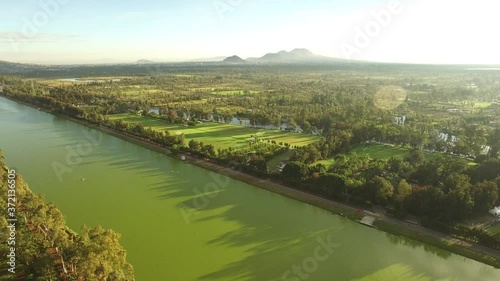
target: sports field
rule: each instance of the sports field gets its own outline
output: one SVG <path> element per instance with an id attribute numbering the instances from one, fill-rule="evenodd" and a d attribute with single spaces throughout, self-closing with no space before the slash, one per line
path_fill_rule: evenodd
<path id="1" fill-rule="evenodd" d="M 272 140 L 279 142 L 287 143 L 293 146 L 304 146 L 320 140 L 318 136 L 272 130 L 259 129 L 225 124 L 211 123 L 210 122 L 198 124 L 194 127 L 188 127 L 177 124 L 172 124 L 166 121 L 160 119 L 144 117 L 131 114 L 108 115 L 109 120 L 122 120 L 125 122 L 135 124 L 140 123 L 146 128 L 150 127 L 155 130 L 162 131 L 168 131 L 172 134 L 184 134 L 187 141 L 193 139 L 207 144 L 211 144 L 218 148 L 229 148 L 227 147 L 239 148 L 247 146 L 251 137 L 255 137 L 263 141 Z"/>

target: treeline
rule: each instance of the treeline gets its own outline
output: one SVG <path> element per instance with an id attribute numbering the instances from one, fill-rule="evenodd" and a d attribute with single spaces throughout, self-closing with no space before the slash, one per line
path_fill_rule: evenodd
<path id="1" fill-rule="evenodd" d="M 181 122 L 193 126 L 196 120 L 211 120 L 229 122 L 235 117 L 248 119 L 253 126 L 279 126 L 286 124 L 292 131 L 300 127 L 305 134 L 314 133 L 329 138 L 335 138 L 342 134 L 342 146 L 359 144 L 368 141 L 372 141 L 406 147 L 421 147 L 427 150 L 475 158 L 498 157 L 500 149 L 500 129 L 489 125 L 500 115 L 500 106 L 477 110 L 473 115 L 454 115 L 440 116 L 431 112 L 423 104 L 431 102 L 482 98 L 477 93 L 459 86 L 463 82 L 452 77 L 443 77 L 442 85 L 428 85 L 416 78 L 411 81 L 406 79 L 391 81 L 392 85 L 398 85 L 409 92 L 409 99 L 397 108 L 382 109 L 375 106 L 376 94 L 380 88 L 387 86 L 387 82 L 356 76 L 356 72 L 340 75 L 330 72 L 321 72 L 304 79 L 301 74 L 292 72 L 285 74 L 265 70 L 260 74 L 248 70 L 236 75 L 226 70 L 215 76 L 213 70 L 185 77 L 180 77 L 166 73 L 159 73 L 155 76 L 126 78 L 118 82 L 76 84 L 48 87 L 35 82 L 12 78 L 1 78 L 6 94 L 30 94 L 36 104 L 46 104 L 59 112 L 75 116 L 98 115 L 101 119 L 110 114 L 133 112 L 148 114 L 151 108 L 158 108 L 160 117 L 171 122 Z M 203 87 L 217 87 L 220 83 L 243 89 L 254 88 L 260 92 L 253 94 L 244 89 L 247 94 L 219 96 Z M 324 155 L 333 156 L 337 151 L 337 146 L 333 149 L 320 145 L 315 148 L 321 151 L 321 159 L 325 159 Z M 395 116 L 406 116 L 404 124 L 395 124 Z M 443 139 L 442 134 L 457 137 L 454 141 Z M 488 89 L 487 83 L 477 78 L 476 83 Z M 314 159 L 313 155 L 309 154 L 296 159 Z M 137 89 L 138 95 L 129 95 L 126 91 Z M 488 151 L 483 151 L 486 145 L 492 148 Z M 338 140 L 327 140 L 329 145 Z M 492 96 L 481 91 L 481 95 Z M 150 94 L 148 89 L 156 89 Z"/>
<path id="2" fill-rule="evenodd" d="M 0 266 L 2 273 L 0 280 L 135 280 L 133 268 L 126 260 L 126 251 L 119 243 L 120 235 L 111 230 L 106 230 L 101 227 L 89 228 L 83 226 L 81 235 L 68 228 L 63 215 L 54 204 L 44 202 L 43 196 L 33 194 L 20 175 L 15 175 L 16 206 L 15 239 L 13 243 L 9 239 L 11 231 L 8 227 L 12 222 L 8 222 L 5 215 L 0 218 L 0 230 L 1 236 L 0 255 L 4 261 Z M 0 205 L 1 210 L 8 210 L 8 203 L 12 203 L 12 200 L 7 201 L 8 190 L 14 173 L 7 168 L 4 163 L 4 158 L 0 149 L 0 190 L 2 194 Z M 5 260 L 12 256 L 11 248 L 15 248 L 15 266 L 14 273 L 7 271 L 11 266 Z"/>
<path id="3" fill-rule="evenodd" d="M 489 159 L 476 166 L 470 166 L 466 160 L 454 157 L 438 155 L 429 160 L 425 160 L 422 150 L 413 149 L 405 159 L 391 159 L 387 161 L 374 159 L 365 156 L 361 157 L 354 154 L 339 154 L 335 156 L 333 165 L 327 169 L 324 165 L 309 165 L 298 161 L 289 163 L 283 170 L 282 179 L 287 184 L 314 194 L 335 200 L 363 206 L 382 206 L 399 218 L 405 218 L 410 215 L 419 218 L 424 225 L 492 247 L 500 249 L 500 235 L 493 236 L 482 230 L 465 227 L 460 224 L 471 218 L 488 214 L 489 210 L 500 204 L 500 159 Z"/>
<path id="4" fill-rule="evenodd" d="M 4 90 L 4 95 L 15 99 L 49 111 L 56 114 L 61 114 L 114 130 L 118 132 L 130 135 L 166 147 L 174 154 L 181 153 L 190 153 L 193 155 L 213 160 L 219 164 L 244 171 L 251 174 L 259 176 L 264 176 L 268 174 L 267 161 L 273 157 L 290 149 L 289 145 L 284 143 L 278 144 L 273 141 L 260 141 L 258 136 L 255 136 L 254 143 L 243 149 L 238 149 L 230 147 L 225 149 L 216 148 L 212 145 L 191 140 L 187 144 L 184 134 L 172 134 L 168 131 L 157 131 L 150 128 L 146 128 L 141 124 L 130 124 L 120 120 L 111 121 L 101 114 L 94 110 L 86 111 L 71 105 L 56 100 L 50 96 L 26 94 L 19 90 L 14 90 L 10 87 Z"/>

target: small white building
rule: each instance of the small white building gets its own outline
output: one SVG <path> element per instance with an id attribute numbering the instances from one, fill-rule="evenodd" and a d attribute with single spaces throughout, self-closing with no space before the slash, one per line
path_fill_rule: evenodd
<path id="1" fill-rule="evenodd" d="M 489 211 L 489 213 L 497 217 L 499 217 L 500 215 L 500 207 L 495 207 L 495 208 Z"/>

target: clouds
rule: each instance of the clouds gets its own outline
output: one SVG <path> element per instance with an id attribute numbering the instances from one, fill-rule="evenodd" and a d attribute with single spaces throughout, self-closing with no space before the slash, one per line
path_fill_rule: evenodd
<path id="1" fill-rule="evenodd" d="M 65 41 L 85 41 L 86 37 L 82 35 L 74 34 L 56 34 L 40 33 L 36 33 L 32 34 L 23 32 L 0 32 L 0 43 L 12 43 L 12 41 L 27 43 L 58 42 Z"/>

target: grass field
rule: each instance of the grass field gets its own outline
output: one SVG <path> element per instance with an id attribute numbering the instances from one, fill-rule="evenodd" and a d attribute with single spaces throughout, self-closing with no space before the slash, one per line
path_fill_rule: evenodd
<path id="1" fill-rule="evenodd" d="M 371 158 L 376 159 L 388 160 L 392 158 L 398 158 L 400 159 L 406 157 L 411 150 L 407 148 L 387 145 L 381 144 L 371 143 L 367 144 L 359 145 L 353 148 L 352 152 L 359 156 L 367 156 Z M 329 159 L 323 160 L 317 162 L 316 164 L 322 164 L 329 167 L 335 163 L 334 159 Z M 433 153 L 425 153 L 426 159 L 431 159 L 439 154 Z"/>
<path id="2" fill-rule="evenodd" d="M 242 95 L 244 94 L 243 90 L 230 90 L 228 91 L 213 91 L 212 94 L 219 95 Z M 259 93 L 258 91 L 249 91 L 250 94 L 254 94 Z"/>
<path id="3" fill-rule="evenodd" d="M 278 172 L 277 166 L 282 162 L 287 160 L 291 158 L 293 154 L 293 152 L 294 151 L 290 150 L 285 153 L 279 155 L 271 159 L 267 162 L 267 166 L 269 170 L 271 173 L 275 173 Z"/>
<path id="4" fill-rule="evenodd" d="M 377 159 L 387 160 L 391 158 L 402 158 L 407 156 L 410 150 L 406 148 L 387 146 L 389 145 L 375 144 L 366 144 L 364 145 L 360 145 L 355 148 L 351 151 L 359 156 L 368 156 L 372 158 Z M 316 164 L 322 164 L 328 168 L 334 164 L 334 159 L 329 159 L 323 160 L 317 162 Z"/>
<path id="5" fill-rule="evenodd" d="M 194 127 L 187 127 L 177 124 L 171 124 L 163 120 L 153 118 L 149 118 L 128 114 L 121 114 L 108 116 L 109 120 L 122 120 L 129 123 L 141 123 L 146 128 L 150 127 L 155 130 L 162 131 L 168 130 L 172 134 L 184 134 L 187 141 L 193 139 L 207 144 L 211 144 L 218 148 L 227 148 L 229 147 L 238 148 L 247 146 L 249 139 L 253 136 L 265 141 L 270 140 L 274 140 L 278 142 L 288 143 L 292 146 L 304 146 L 320 140 L 320 137 L 311 135 L 302 134 L 271 130 L 258 129 L 224 124 L 212 123 L 206 123 L 198 124 Z"/>
<path id="6" fill-rule="evenodd" d="M 498 224 L 492 226 L 487 229 L 488 233 L 489 231 L 490 233 L 496 235 L 494 234 L 499 234 L 500 232 L 500 223 L 496 223 Z"/>
<path id="7" fill-rule="evenodd" d="M 407 156 L 409 152 L 409 149 L 400 147 L 396 147 L 380 144 L 368 144 L 364 145 L 361 145 L 354 148 L 353 151 L 355 153 L 359 156 L 368 156 L 372 158 L 379 159 L 387 160 L 391 158 L 403 158 Z"/>
<path id="8" fill-rule="evenodd" d="M 402 147 L 392 146 L 381 144 L 365 144 L 363 145 L 359 145 L 353 148 L 352 152 L 357 154 L 359 156 L 368 156 L 374 159 L 388 160 L 391 158 L 397 158 L 401 159 L 408 156 L 410 149 Z M 326 160 L 322 160 L 317 162 L 316 164 L 322 164 L 328 167 L 334 164 L 334 159 L 328 159 Z M 431 160 L 439 155 L 439 153 L 430 153 L 424 152 L 426 160 Z M 472 166 L 477 165 L 477 163 L 473 162 L 468 163 Z"/>

